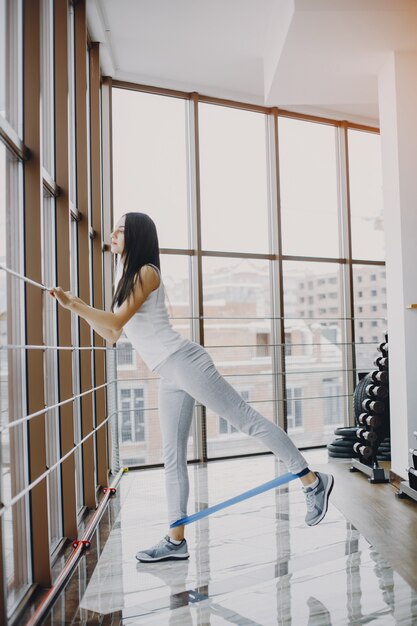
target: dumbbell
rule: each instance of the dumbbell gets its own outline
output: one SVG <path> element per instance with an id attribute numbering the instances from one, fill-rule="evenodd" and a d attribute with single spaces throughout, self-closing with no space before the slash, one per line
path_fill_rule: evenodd
<path id="1" fill-rule="evenodd" d="M 370 376 L 374 383 L 388 384 L 388 374 L 387 370 L 375 370 L 370 373 Z"/>
<path id="2" fill-rule="evenodd" d="M 372 444 L 376 442 L 378 438 L 378 436 L 376 432 L 372 431 L 368 431 L 364 429 L 360 428 L 358 428 L 356 432 L 356 434 L 357 438 L 366 440 L 368 444 L 369 443 Z"/>
<path id="3" fill-rule="evenodd" d="M 353 446 L 353 450 L 364 458 L 368 459 L 372 458 L 373 454 L 373 450 L 370 446 L 366 446 L 360 443 L 361 442 L 356 442 Z"/>
<path id="4" fill-rule="evenodd" d="M 366 392 L 368 396 L 375 397 L 381 399 L 385 399 L 388 395 L 388 391 L 387 387 L 380 385 L 372 384 L 370 384 L 366 386 Z"/>
<path id="5" fill-rule="evenodd" d="M 388 352 L 388 342 L 383 342 L 379 344 L 377 348 L 384 356 L 387 356 Z"/>
<path id="6" fill-rule="evenodd" d="M 380 414 L 384 413 L 385 409 L 385 403 L 379 400 L 373 400 L 369 398 L 362 401 L 362 406 L 363 410 L 369 413 L 373 413 Z"/>
<path id="7" fill-rule="evenodd" d="M 380 369 L 382 369 L 380 370 L 388 369 L 388 357 L 384 356 L 380 357 L 377 357 L 374 361 L 374 365 Z"/>
<path id="8" fill-rule="evenodd" d="M 372 427 L 377 428 L 381 425 L 381 420 L 379 416 L 375 415 L 370 415 L 366 413 L 361 413 L 358 418 L 359 423 L 364 426 L 368 426 Z"/>

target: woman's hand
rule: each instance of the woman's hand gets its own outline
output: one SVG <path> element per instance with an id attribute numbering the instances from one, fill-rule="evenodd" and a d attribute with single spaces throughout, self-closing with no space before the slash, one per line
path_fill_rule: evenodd
<path id="1" fill-rule="evenodd" d="M 66 309 L 71 309 L 76 301 L 82 301 L 78 297 L 73 295 L 70 291 L 64 291 L 61 287 L 57 286 L 59 287 L 53 288 L 49 291 L 51 296 L 56 298 L 59 303 Z"/>

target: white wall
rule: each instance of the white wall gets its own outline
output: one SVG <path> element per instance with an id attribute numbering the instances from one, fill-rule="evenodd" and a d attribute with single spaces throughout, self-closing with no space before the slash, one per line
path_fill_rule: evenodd
<path id="1" fill-rule="evenodd" d="M 412 433 L 417 430 L 417 310 L 407 310 L 406 305 L 417 302 L 417 53 L 391 52 L 378 77 L 383 178 L 384 212 L 386 239 L 386 261 L 389 349 L 392 471 L 406 478 L 406 468 L 409 464 L 409 447 L 417 448 L 417 441 Z"/>

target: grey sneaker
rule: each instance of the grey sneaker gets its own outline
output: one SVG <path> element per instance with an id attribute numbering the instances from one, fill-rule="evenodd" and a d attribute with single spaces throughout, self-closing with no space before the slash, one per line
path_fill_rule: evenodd
<path id="1" fill-rule="evenodd" d="M 307 514 L 305 519 L 306 523 L 310 526 L 316 525 L 323 519 L 327 512 L 328 506 L 328 500 L 334 484 L 334 480 L 333 475 L 315 472 L 319 480 L 319 484 L 314 488 L 304 488 L 307 505 Z"/>
<path id="2" fill-rule="evenodd" d="M 185 539 L 182 540 L 180 544 L 176 545 L 170 541 L 170 538 L 167 534 L 160 542 L 148 549 L 143 551 L 139 551 L 136 555 L 136 560 L 143 562 L 151 562 L 167 560 L 189 559 L 189 554 L 187 548 L 187 543 Z"/>

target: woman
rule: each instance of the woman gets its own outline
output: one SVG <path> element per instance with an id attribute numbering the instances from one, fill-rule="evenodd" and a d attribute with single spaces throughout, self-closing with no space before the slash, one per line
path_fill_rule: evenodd
<path id="1" fill-rule="evenodd" d="M 169 519 L 170 524 L 185 517 L 189 492 L 187 465 L 187 441 L 192 420 L 195 399 L 228 420 L 237 429 L 258 439 L 285 463 L 289 471 L 300 478 L 306 495 L 307 505 L 306 524 L 313 526 L 325 517 L 334 480 L 332 475 L 311 472 L 305 459 L 286 433 L 247 404 L 234 388 L 219 374 L 206 350 L 199 345 L 180 336 L 170 324 L 166 307 L 164 286 L 161 280 L 158 239 L 155 223 L 144 213 L 128 213 L 119 220 L 111 234 L 111 252 L 119 256 L 115 282 L 115 291 L 110 313 L 93 308 L 60 287 L 52 289 L 50 293 L 66 308 L 85 319 L 96 332 L 112 343 L 116 342 L 123 331 L 150 369 L 160 375 L 159 410 L 162 435 Z M 184 537 L 184 525 L 169 529 L 167 536 L 154 546 L 137 553 L 136 559 L 147 562 L 188 558 L 187 542 Z"/>

